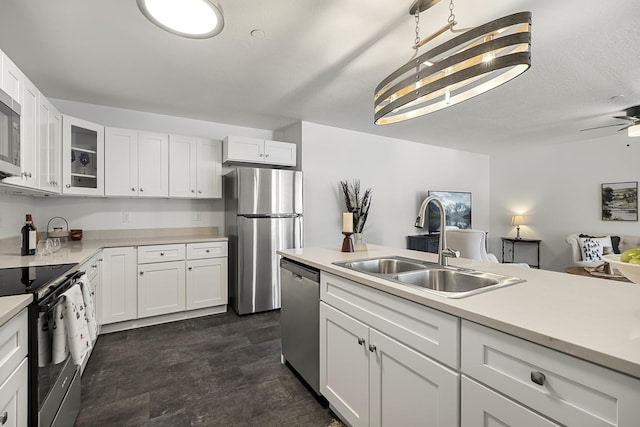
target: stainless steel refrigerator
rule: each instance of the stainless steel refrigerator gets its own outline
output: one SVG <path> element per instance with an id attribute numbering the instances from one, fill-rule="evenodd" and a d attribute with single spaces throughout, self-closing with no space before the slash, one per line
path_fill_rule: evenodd
<path id="1" fill-rule="evenodd" d="M 302 172 L 289 170 L 260 168 L 238 167 L 224 176 L 225 217 L 225 233 L 229 240 L 229 301 L 234 310 L 241 315 L 280 308 L 281 304 L 278 249 L 302 248 L 303 230 L 302 178 Z"/>

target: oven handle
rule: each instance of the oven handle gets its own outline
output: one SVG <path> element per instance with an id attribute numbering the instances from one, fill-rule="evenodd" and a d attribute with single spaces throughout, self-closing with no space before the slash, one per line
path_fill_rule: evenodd
<path id="1" fill-rule="evenodd" d="M 57 304 L 62 301 L 64 297 L 63 293 L 67 291 L 73 285 L 74 285 L 78 278 L 84 274 L 84 271 L 76 271 L 76 272 L 69 274 L 66 279 L 62 282 L 49 294 L 42 300 L 38 304 L 39 312 L 45 312 L 49 311 Z"/>

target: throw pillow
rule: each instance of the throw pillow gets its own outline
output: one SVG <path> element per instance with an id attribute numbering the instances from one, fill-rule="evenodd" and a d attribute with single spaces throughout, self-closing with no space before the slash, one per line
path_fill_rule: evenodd
<path id="1" fill-rule="evenodd" d="M 582 261 L 588 261 L 593 262 L 602 260 L 603 246 L 601 242 L 601 238 L 579 238 L 582 255 Z"/>
<path id="2" fill-rule="evenodd" d="M 600 242 L 602 247 L 611 247 L 614 254 L 620 254 L 619 243 L 620 245 L 620 237 L 616 236 L 595 236 L 584 234 L 580 234 L 578 238 L 590 238 Z M 581 243 L 581 249 L 582 247 L 582 239 L 580 239 Z M 584 257 L 584 250 L 583 253 L 583 260 L 585 260 Z"/>

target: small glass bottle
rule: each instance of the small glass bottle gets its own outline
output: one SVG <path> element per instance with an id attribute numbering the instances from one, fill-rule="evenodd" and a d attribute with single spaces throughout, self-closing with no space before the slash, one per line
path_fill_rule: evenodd
<path id="1" fill-rule="evenodd" d="M 31 214 L 26 214 L 26 220 L 24 225 L 21 230 L 21 255 L 35 255 L 36 251 L 36 228 L 33 224 L 32 218 Z"/>

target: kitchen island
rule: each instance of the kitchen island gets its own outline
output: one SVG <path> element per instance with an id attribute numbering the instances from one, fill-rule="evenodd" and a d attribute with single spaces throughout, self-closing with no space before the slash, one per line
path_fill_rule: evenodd
<path id="1" fill-rule="evenodd" d="M 640 285 L 525 268 L 511 264 L 494 264 L 464 259 L 450 259 L 451 265 L 522 278 L 525 282 L 458 299 L 453 299 L 337 266 L 333 262 L 388 256 L 399 256 L 432 262 L 437 262 L 437 254 L 368 245 L 366 252 L 342 253 L 338 249 L 308 248 L 278 252 L 284 257 L 321 270 L 321 308 L 325 306 L 326 319 L 321 317 L 321 389 L 332 405 L 352 425 L 376 425 L 386 411 L 374 408 L 385 404 L 366 401 L 371 417 L 352 409 L 358 404 L 339 405 L 346 396 L 326 396 L 341 388 L 334 374 L 329 334 L 348 327 L 334 327 L 339 316 L 368 327 L 369 341 L 385 332 L 402 347 L 436 365 L 449 376 L 451 400 L 444 407 L 450 408 L 449 423 L 465 425 L 482 425 L 468 422 L 479 409 L 465 402 L 475 401 L 488 404 L 493 401 L 517 405 L 521 410 L 513 426 L 530 416 L 531 425 L 629 425 L 631 419 L 639 420 L 640 412 L 636 403 L 640 397 Z M 400 337 L 423 313 L 442 320 L 440 327 L 435 320 L 430 328 L 439 347 L 449 347 L 446 356 L 419 349 L 422 344 Z M 382 347 L 370 344 L 369 353 L 377 356 L 370 362 L 384 363 Z M 404 313 L 416 313 L 404 326 L 400 318 Z M 370 391 L 371 399 L 383 401 L 384 393 Z M 441 413 L 443 397 L 438 393 Z M 345 339 L 341 346 L 349 345 L 350 339 Z M 369 374 L 372 382 L 377 374 Z M 437 387 L 442 394 L 446 387 Z M 397 336 L 387 331 L 399 331 Z M 527 378 L 516 378 L 523 373 Z M 465 399 L 470 392 L 474 397 Z M 387 309 L 395 313 L 384 314 Z"/>

